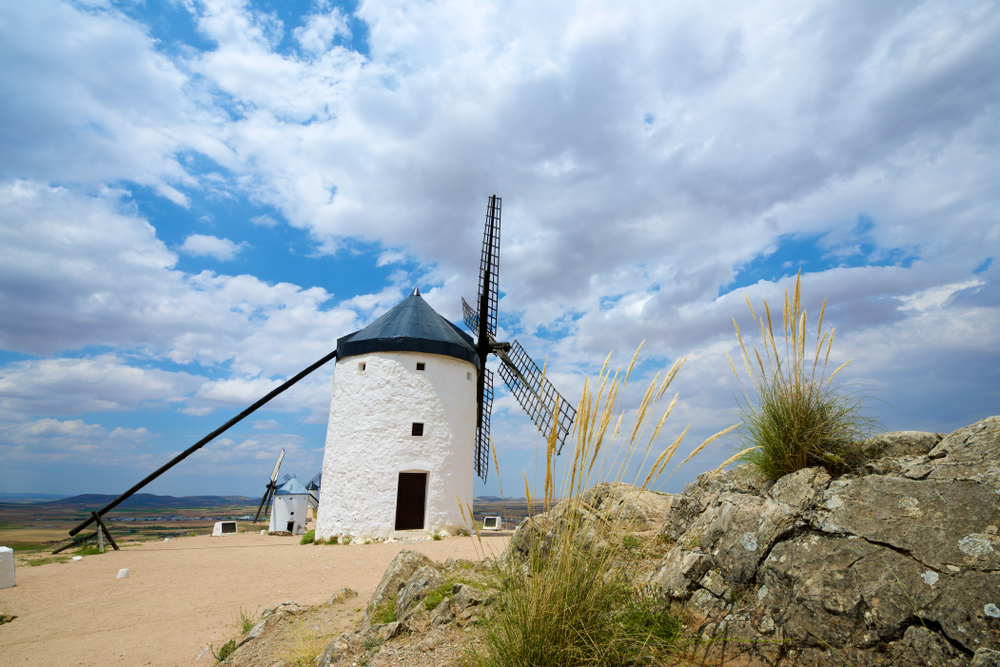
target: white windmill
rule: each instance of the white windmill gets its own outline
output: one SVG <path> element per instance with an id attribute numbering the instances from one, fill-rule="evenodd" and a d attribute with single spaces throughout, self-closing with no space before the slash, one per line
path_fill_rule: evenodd
<path id="1" fill-rule="evenodd" d="M 273 507 L 269 523 L 269 530 L 273 532 L 288 532 L 294 535 L 302 534 L 307 520 L 308 501 L 311 496 L 309 492 L 295 477 L 291 477 L 283 484 L 277 487 L 273 495 Z"/>
<path id="2" fill-rule="evenodd" d="M 547 434 L 555 427 L 560 449 L 575 418 L 575 410 L 565 403 L 520 345 L 496 342 L 501 198 L 493 195 L 489 201 L 481 260 L 478 309 L 462 301 L 466 325 L 478 335 L 476 340 L 432 310 L 417 290 L 366 328 L 339 339 L 316 528 L 316 538 L 349 535 L 353 538 L 386 538 L 401 530 L 447 531 L 454 534 L 464 523 L 459 503 L 472 507 L 473 475 L 486 479 L 489 466 L 489 423 L 493 392 L 492 374 L 485 366 L 489 353 L 501 358 L 500 375 L 537 426 Z"/>

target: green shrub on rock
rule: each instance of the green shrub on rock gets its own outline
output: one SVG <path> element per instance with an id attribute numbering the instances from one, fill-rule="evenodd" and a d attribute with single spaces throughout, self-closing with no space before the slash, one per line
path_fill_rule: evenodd
<path id="1" fill-rule="evenodd" d="M 749 386 L 745 385 L 731 358 L 730 365 L 740 384 L 741 393 L 740 408 L 742 423 L 737 432 L 743 449 L 736 457 L 752 465 L 772 480 L 807 467 L 822 466 L 835 475 L 859 469 L 868 459 L 863 443 L 877 427 L 877 422 L 865 413 L 865 397 L 841 392 L 833 382 L 836 376 L 850 361 L 844 363 L 826 375 L 835 330 L 823 331 L 825 299 L 818 318 L 814 352 L 811 343 L 807 351 L 807 313 L 801 306 L 801 274 L 800 270 L 791 300 L 786 289 L 782 317 L 784 337 L 782 348 L 777 347 L 769 305 L 764 301 L 765 315 L 758 316 L 747 297 L 747 302 L 763 343 L 764 356 L 755 347 L 751 356 L 734 319 L 734 324 L 743 355 L 742 359 Z"/>

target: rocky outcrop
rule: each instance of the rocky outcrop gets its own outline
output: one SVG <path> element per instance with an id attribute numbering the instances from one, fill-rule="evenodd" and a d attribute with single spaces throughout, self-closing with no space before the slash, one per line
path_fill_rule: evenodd
<path id="1" fill-rule="evenodd" d="M 290 600 L 274 606 L 267 609 L 261 614 L 261 618 L 241 640 L 236 645 L 238 648 L 260 637 L 267 631 L 290 616 L 297 616 L 307 611 L 307 609 Z"/>
<path id="2" fill-rule="evenodd" d="M 529 517 L 523 521 L 515 532 L 508 547 L 507 556 L 526 557 L 532 544 L 537 545 L 543 553 L 548 552 L 560 532 L 571 522 L 580 523 L 584 528 L 575 534 L 585 548 L 603 549 L 612 535 L 626 531 L 639 538 L 656 537 L 664 531 L 683 532 L 683 520 L 688 514 L 689 500 L 682 496 L 651 492 L 626 484 L 601 483 L 583 492 L 577 502 L 562 501 L 546 513 Z"/>
<path id="3" fill-rule="evenodd" d="M 952 665 L 991 664 L 1000 644 L 1000 417 L 991 417 L 948 435 L 907 432 L 885 434 L 870 443 L 872 452 L 886 455 L 870 464 L 863 474 L 832 478 L 820 468 L 804 469 L 771 484 L 742 469 L 713 477 L 705 473 L 672 501 L 661 530 L 677 543 L 648 581 L 674 598 L 687 600 L 704 618 L 700 633 L 708 641 L 706 651 L 713 660 L 723 655 L 768 665 Z"/>
<path id="4" fill-rule="evenodd" d="M 332 640 L 316 661 L 317 667 L 333 665 L 351 665 L 385 642 L 403 635 L 414 635 L 418 650 L 426 650 L 442 642 L 445 631 L 451 628 L 461 628 L 480 621 L 494 598 L 483 589 L 468 582 L 476 576 L 475 564 L 448 560 L 443 566 L 416 552 L 402 551 L 391 562 L 371 598 L 360 629 L 351 633 L 345 633 Z"/>
<path id="5" fill-rule="evenodd" d="M 603 484 L 522 523 L 511 540 L 506 557 L 523 558 L 533 550 L 548 551 L 569 525 L 576 524 L 575 544 L 596 552 L 622 542 L 623 531 L 634 538 L 645 557 L 624 559 L 637 585 L 686 605 L 686 624 L 697 640 L 693 663 L 775 667 L 880 666 L 1000 667 L 1000 417 L 991 417 L 947 435 L 915 432 L 887 433 L 865 444 L 872 458 L 859 473 L 832 477 L 822 468 L 801 469 L 772 483 L 744 468 L 717 475 L 702 474 L 680 494 L 655 493 L 624 484 Z M 316 660 L 316 666 L 365 664 L 381 646 L 393 646 L 394 659 L 457 648 L 494 602 L 481 564 L 449 562 L 441 565 L 416 552 L 402 551 L 393 561 L 374 592 L 359 630 L 339 635 Z M 266 611 L 256 635 L 302 612 L 288 602 Z M 253 648 L 254 637 L 247 637 L 239 651 Z M 352 592 L 340 591 L 330 604 L 346 599 Z"/>
<path id="6" fill-rule="evenodd" d="M 425 555 L 408 550 L 404 550 L 397 554 L 384 573 L 370 600 L 362 623 L 366 628 L 371 625 L 373 614 L 390 603 L 395 607 L 401 591 L 405 588 L 412 577 L 419 571 L 428 569 L 433 572 L 434 565 L 433 561 Z"/>
<path id="7" fill-rule="evenodd" d="M 699 619 L 694 632 L 704 640 L 702 657 L 714 664 L 739 657 L 741 664 L 792 667 L 799 665 L 993 665 L 1000 652 L 1000 417 L 991 417 L 949 434 L 906 432 L 885 433 L 864 445 L 872 460 L 857 474 L 832 477 L 822 468 L 804 469 L 771 482 L 745 468 L 717 475 L 702 474 L 680 494 L 658 494 L 622 484 L 601 484 L 584 493 L 575 504 L 564 503 L 521 524 L 512 541 L 509 555 L 526 555 L 533 544 L 544 552 L 571 520 L 583 525 L 581 544 L 588 548 L 602 548 L 611 531 L 626 529 L 645 536 L 656 534 L 675 545 L 652 573 L 639 573 L 640 583 L 689 604 Z"/>

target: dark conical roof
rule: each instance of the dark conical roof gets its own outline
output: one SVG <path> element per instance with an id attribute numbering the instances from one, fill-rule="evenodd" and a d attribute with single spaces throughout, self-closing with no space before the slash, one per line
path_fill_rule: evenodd
<path id="1" fill-rule="evenodd" d="M 374 352 L 389 351 L 410 351 L 448 356 L 470 362 L 478 368 L 480 364 L 472 338 L 432 309 L 421 296 L 416 288 L 412 294 L 365 328 L 337 340 L 337 359 Z"/>

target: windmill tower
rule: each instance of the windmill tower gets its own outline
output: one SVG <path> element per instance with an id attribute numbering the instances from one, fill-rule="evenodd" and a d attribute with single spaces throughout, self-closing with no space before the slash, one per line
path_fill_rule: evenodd
<path id="1" fill-rule="evenodd" d="M 415 289 L 411 295 L 366 328 L 339 339 L 316 530 L 317 537 L 341 536 L 387 538 L 396 530 L 456 531 L 464 523 L 456 498 L 472 503 L 473 451 L 476 423 L 475 389 L 479 360 L 470 337 L 435 312 Z"/>
<path id="2" fill-rule="evenodd" d="M 318 510 L 321 485 L 322 472 L 320 472 L 305 486 L 306 490 L 309 491 L 310 496 L 308 500 L 308 508 L 313 511 L 315 519 L 315 515 Z"/>
<path id="3" fill-rule="evenodd" d="M 325 539 L 335 536 L 386 538 L 401 530 L 447 531 L 453 534 L 465 524 L 459 504 L 472 506 L 473 475 L 486 479 L 489 467 L 489 427 L 493 393 L 492 372 L 485 365 L 490 353 L 499 357 L 501 377 L 540 430 L 547 435 L 555 428 L 560 450 L 571 426 L 576 410 L 566 404 L 516 340 L 513 344 L 496 342 L 501 199 L 494 195 L 489 200 L 481 260 L 478 309 L 463 301 L 464 322 L 478 336 L 475 340 L 435 312 L 417 290 L 366 328 L 339 339 L 322 476 L 316 536 Z"/>
<path id="4" fill-rule="evenodd" d="M 286 531 L 296 535 L 304 533 L 304 527 L 307 520 L 308 501 L 310 494 L 305 488 L 295 477 L 292 477 L 274 491 L 273 498 L 273 508 L 270 519 L 269 526 L 269 531 Z"/>

